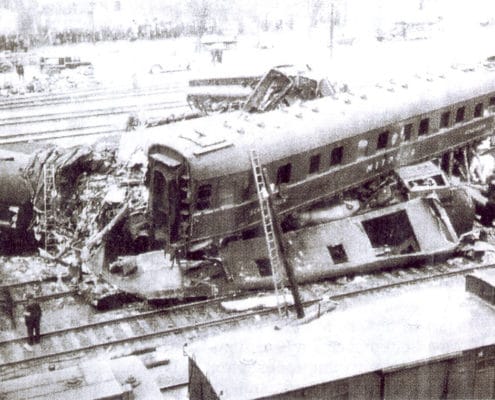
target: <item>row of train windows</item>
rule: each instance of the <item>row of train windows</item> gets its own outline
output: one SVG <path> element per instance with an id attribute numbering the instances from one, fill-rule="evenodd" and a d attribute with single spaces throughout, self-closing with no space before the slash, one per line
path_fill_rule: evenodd
<path id="1" fill-rule="evenodd" d="M 211 189 L 211 185 L 204 185 L 199 188 L 198 193 L 197 208 L 200 210 L 210 208 Z M 399 137 L 394 132 L 391 136 L 389 130 L 379 133 L 376 145 L 376 150 L 383 150 L 387 148 L 390 140 L 393 146 Z M 276 184 L 290 183 L 292 171 L 292 164 L 288 163 L 279 167 L 277 171 L 277 175 Z M 344 146 L 338 146 L 331 150 L 330 154 L 329 167 L 342 164 L 344 156 Z M 314 174 L 319 173 L 321 169 L 321 154 L 313 154 L 309 160 L 308 174 Z M 419 136 L 427 135 L 430 131 L 430 118 L 425 118 L 420 120 L 417 132 Z M 451 122 L 452 111 L 445 111 L 440 116 L 440 120 L 439 129 L 450 127 Z M 466 106 L 460 106 L 455 112 L 454 124 L 463 122 L 466 118 Z M 413 132 L 413 123 L 408 123 L 403 126 L 403 141 L 407 142 L 411 140 Z M 473 118 L 479 118 L 483 116 L 484 107 L 482 102 L 475 105 L 473 112 Z M 368 140 L 364 139 L 358 143 L 358 155 L 364 155 L 368 147 Z M 490 106 L 495 106 L 495 97 L 491 97 L 489 101 Z"/>
<path id="2" fill-rule="evenodd" d="M 390 135 L 390 131 L 383 131 L 378 136 L 376 146 L 376 150 L 382 150 L 388 148 L 390 138 L 393 146 L 398 138 L 397 134 Z M 342 163 L 344 152 L 344 148 L 341 146 L 333 149 L 330 155 L 330 161 L 329 166 L 334 166 Z M 277 184 L 290 182 L 290 163 L 279 168 L 277 179 Z M 308 174 L 314 174 L 320 172 L 320 153 L 310 156 Z M 420 120 L 418 127 L 418 136 L 427 135 L 430 131 L 430 118 L 425 118 Z M 441 114 L 440 121 L 440 129 L 449 127 L 451 122 L 451 111 L 446 111 Z M 411 140 L 413 131 L 413 124 L 409 123 L 403 126 L 403 140 L 407 142 Z M 457 109 L 455 115 L 455 124 L 465 121 L 466 117 L 466 107 L 462 106 Z M 473 112 L 473 118 L 479 118 L 483 116 L 483 103 L 477 103 Z M 362 154 L 367 150 L 368 140 L 362 140 L 358 146 L 358 154 Z M 495 106 L 495 97 L 490 99 L 490 104 Z"/>

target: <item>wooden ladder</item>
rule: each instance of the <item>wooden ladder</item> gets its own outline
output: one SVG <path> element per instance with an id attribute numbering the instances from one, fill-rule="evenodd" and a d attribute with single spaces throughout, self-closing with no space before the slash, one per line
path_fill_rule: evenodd
<path id="1" fill-rule="evenodd" d="M 281 313 L 281 304 L 279 296 L 281 292 L 284 299 L 284 305 L 285 301 L 283 278 L 281 274 L 282 268 L 282 264 L 275 231 L 269 202 L 269 194 L 266 187 L 265 181 L 257 152 L 253 148 L 250 152 L 251 161 L 260 208 L 267 247 L 271 269 L 274 288 L 277 301 L 277 307 L 280 315 Z"/>
<path id="2" fill-rule="evenodd" d="M 56 195 L 55 178 L 55 167 L 52 165 L 47 165 L 45 164 L 43 168 L 44 182 L 44 224 L 43 228 L 45 251 L 51 254 L 51 251 L 55 250 L 57 242 L 54 233 L 56 225 L 56 211 L 54 205 L 54 199 Z"/>

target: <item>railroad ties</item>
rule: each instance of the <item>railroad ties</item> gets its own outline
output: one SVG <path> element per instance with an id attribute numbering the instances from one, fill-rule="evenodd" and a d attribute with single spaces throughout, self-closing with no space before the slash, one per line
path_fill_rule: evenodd
<path id="1" fill-rule="evenodd" d="M 276 324 L 285 323 L 281 321 L 275 306 L 263 309 L 256 307 L 241 311 L 228 311 L 221 306 L 221 302 L 231 298 L 218 298 L 145 311 L 133 310 L 130 315 L 119 315 L 111 317 L 104 313 L 99 321 L 47 332 L 42 329 L 41 345 L 33 345 L 31 352 L 25 348 L 26 336 L 0 341 L 0 371 L 3 375 L 12 367 L 45 360 L 51 362 L 80 354 L 102 351 L 107 352 L 118 349 L 131 349 L 138 352 L 154 343 L 175 345 L 187 343 L 190 339 L 202 335 L 213 334 L 240 326 L 251 326 L 261 321 L 271 321 Z M 304 307 L 308 307 L 325 298 L 338 302 L 357 296 L 375 295 L 379 292 L 399 286 L 416 284 L 426 281 L 464 274 L 480 268 L 493 268 L 493 265 L 471 264 L 467 267 L 463 262 L 431 266 L 407 268 L 365 276 L 361 279 L 352 279 L 322 282 L 315 284 L 301 286 Z"/>
<path id="2" fill-rule="evenodd" d="M 21 146 L 27 143 L 51 143 L 54 139 L 64 144 L 64 140 L 72 145 L 93 140 L 99 137 L 106 137 L 118 135 L 125 130 L 127 121 L 130 115 L 146 112 L 145 117 L 166 117 L 171 114 L 178 115 L 190 111 L 184 96 L 185 84 L 171 83 L 167 85 L 138 89 L 100 88 L 89 90 L 75 90 L 71 92 L 27 95 L 14 98 L 8 98 L 0 99 L 0 108 L 4 117 L 0 119 L 0 146 L 8 149 L 22 151 L 31 151 Z"/>

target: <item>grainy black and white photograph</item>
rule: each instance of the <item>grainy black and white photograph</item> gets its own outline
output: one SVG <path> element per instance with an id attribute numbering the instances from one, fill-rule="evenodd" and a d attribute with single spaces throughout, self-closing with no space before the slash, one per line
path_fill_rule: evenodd
<path id="1" fill-rule="evenodd" d="M 85 400 L 426 399 L 495 399 L 495 1 L 485 0 L 0 0 L 0 400 Z"/>

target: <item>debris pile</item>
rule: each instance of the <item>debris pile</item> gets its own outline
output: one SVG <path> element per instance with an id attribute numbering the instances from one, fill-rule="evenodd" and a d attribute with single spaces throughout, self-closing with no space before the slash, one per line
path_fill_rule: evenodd
<path id="1" fill-rule="evenodd" d="M 95 79 L 92 68 L 85 68 L 87 69 L 70 70 L 55 74 L 49 74 L 41 73 L 32 77 L 31 79 L 21 80 L 13 76 L 11 80 L 5 80 L 3 85 L 0 89 L 0 97 L 7 97 L 17 95 L 25 95 L 31 93 L 42 93 L 65 92 L 77 89 L 86 89 L 98 87 L 101 84 Z"/>
<path id="2" fill-rule="evenodd" d="M 265 112 L 284 105 L 290 105 L 298 101 L 305 101 L 327 96 L 334 96 L 338 92 L 328 80 L 316 77 L 308 66 L 302 69 L 290 65 L 276 67 L 270 70 L 263 76 L 251 76 L 232 78 L 221 78 L 191 81 L 189 86 L 197 86 L 187 95 L 187 100 L 190 105 L 204 113 L 226 112 L 241 109 L 247 112 Z"/>
<path id="3" fill-rule="evenodd" d="M 116 255 L 127 254 L 149 250 L 148 220 L 145 215 L 147 208 L 147 190 L 144 184 L 144 164 L 123 164 L 116 161 L 116 148 L 92 146 L 79 146 L 71 149 L 52 147 L 34 153 L 23 173 L 32 190 L 32 201 L 34 212 L 32 227 L 36 239 L 46 245 L 41 255 L 75 270 L 74 279 L 77 283 L 81 280 L 85 259 L 89 258 L 109 232 L 113 230 L 112 248 Z M 122 295 L 118 289 L 93 276 L 86 276 L 80 286 L 82 294 L 93 304 L 101 303 L 103 295 L 109 303 L 109 299 Z M 124 269 L 128 275 L 133 271 L 126 266 Z M 48 242 L 50 236 L 54 241 Z M 52 178 L 53 185 L 49 186 Z"/>

